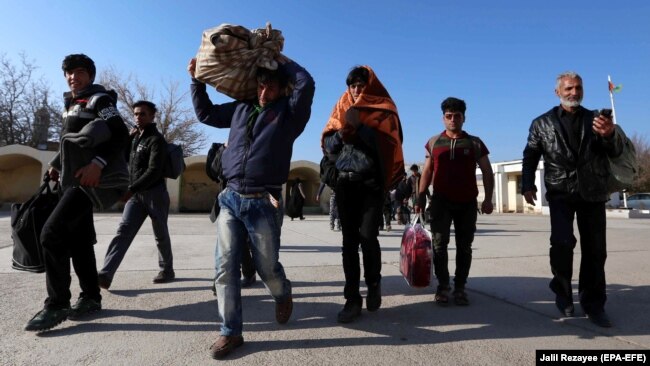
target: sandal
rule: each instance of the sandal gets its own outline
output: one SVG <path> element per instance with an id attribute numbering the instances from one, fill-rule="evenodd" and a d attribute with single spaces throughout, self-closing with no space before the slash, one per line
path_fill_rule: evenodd
<path id="1" fill-rule="evenodd" d="M 448 304 L 449 300 L 449 288 L 441 287 L 443 288 L 439 287 L 438 288 L 434 296 L 434 301 L 439 305 L 440 305 L 444 306 Z"/>
<path id="2" fill-rule="evenodd" d="M 465 306 L 469 305 L 469 301 L 466 292 L 463 290 L 455 290 L 453 294 L 455 304 L 461 306 Z"/>

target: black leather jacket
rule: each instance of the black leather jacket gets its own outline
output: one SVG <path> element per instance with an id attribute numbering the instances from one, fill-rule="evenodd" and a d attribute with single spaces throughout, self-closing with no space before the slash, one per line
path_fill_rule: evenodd
<path id="1" fill-rule="evenodd" d="M 129 191 L 134 193 L 149 189 L 160 184 L 164 184 L 163 169 L 166 161 L 167 149 L 167 144 L 163 136 L 157 129 L 155 122 L 146 126 L 142 134 L 137 134 L 132 138 L 129 160 L 129 174 L 130 178 Z"/>
<path id="2" fill-rule="evenodd" d="M 584 200 L 594 202 L 605 202 L 608 198 L 607 182 L 609 173 L 607 165 L 607 156 L 615 157 L 621 154 L 624 142 L 621 135 L 615 132 L 610 138 L 603 138 L 592 131 L 592 122 L 597 112 L 580 107 L 582 115 L 579 140 L 580 146 L 578 152 L 571 148 L 558 116 L 558 105 L 549 111 L 534 119 L 529 130 L 528 141 L 523 153 L 522 182 L 522 193 L 538 189 L 535 185 L 535 174 L 540 158 L 544 156 L 544 178 L 547 194 L 568 194 L 579 193 Z"/>

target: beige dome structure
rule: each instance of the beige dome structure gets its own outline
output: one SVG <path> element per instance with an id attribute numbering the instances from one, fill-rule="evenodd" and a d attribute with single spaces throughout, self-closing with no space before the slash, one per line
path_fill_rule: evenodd
<path id="1" fill-rule="evenodd" d="M 0 207 L 8 208 L 12 202 L 23 202 L 30 198 L 37 190 L 41 183 L 44 175 L 48 168 L 48 163 L 54 156 L 56 152 L 39 150 L 30 147 L 21 145 L 0 146 Z"/>
<path id="2" fill-rule="evenodd" d="M 24 202 L 36 192 L 48 167 L 48 162 L 57 154 L 53 151 L 38 150 L 31 147 L 19 145 L 0 146 L 0 207 L 8 209 L 12 203 Z M 167 179 L 167 186 L 170 197 L 170 212 L 209 212 L 219 191 L 218 185 L 207 177 L 205 171 L 206 155 L 185 157 L 186 169 L 178 179 Z M 321 205 L 314 199 L 319 186 L 319 165 L 309 161 L 301 160 L 291 163 L 288 180 L 289 184 L 298 176 L 302 181 L 306 196 L 305 213 L 320 213 L 327 212 L 329 197 L 328 190 L 321 201 Z M 286 184 L 282 192 L 285 199 L 288 192 Z M 124 205 L 118 204 L 114 209 L 119 209 Z"/>

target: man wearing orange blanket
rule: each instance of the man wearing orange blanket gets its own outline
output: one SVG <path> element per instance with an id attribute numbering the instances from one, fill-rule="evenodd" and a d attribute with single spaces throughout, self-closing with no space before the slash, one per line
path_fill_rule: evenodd
<path id="1" fill-rule="evenodd" d="M 366 307 L 368 311 L 377 311 L 381 305 L 381 252 L 378 239 L 378 229 L 382 216 L 383 197 L 404 177 L 404 165 L 402 149 L 403 136 L 396 106 L 388 93 L 369 66 L 359 66 L 352 69 L 346 79 L 347 88 L 335 106 L 322 134 L 321 145 L 329 157 L 336 156 L 337 181 L 334 189 L 341 222 L 343 238 L 342 253 L 345 278 L 344 296 L 346 300 L 343 310 L 338 313 L 338 322 L 349 323 L 361 314 L 363 299 L 360 293 L 360 261 L 358 249 L 361 244 L 364 267 L 364 276 L 367 287 Z"/>

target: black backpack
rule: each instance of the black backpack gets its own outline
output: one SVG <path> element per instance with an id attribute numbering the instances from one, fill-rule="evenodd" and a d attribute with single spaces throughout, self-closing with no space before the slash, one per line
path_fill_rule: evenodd
<path id="1" fill-rule="evenodd" d="M 182 148 L 183 146 L 171 143 L 167 143 L 167 157 L 165 165 L 163 169 L 163 176 L 166 178 L 176 179 L 182 174 L 186 167 L 184 160 L 184 156 Z"/>
<path id="2" fill-rule="evenodd" d="M 336 164 L 337 156 L 332 154 L 325 154 L 321 160 L 320 165 L 320 181 L 328 186 L 332 189 L 336 187 L 337 180 L 338 176 L 338 171 L 336 168 Z"/>
<path id="3" fill-rule="evenodd" d="M 224 181 L 222 165 L 221 161 L 223 153 L 226 147 L 224 143 L 212 143 L 211 147 L 208 152 L 207 155 L 205 167 L 207 176 L 212 180 L 218 183 Z"/>

